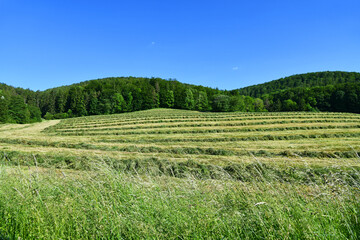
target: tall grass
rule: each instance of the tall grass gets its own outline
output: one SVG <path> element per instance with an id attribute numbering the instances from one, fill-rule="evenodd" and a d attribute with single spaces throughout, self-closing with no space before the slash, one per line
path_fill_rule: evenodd
<path id="1" fill-rule="evenodd" d="M 222 178 L 202 180 L 193 172 L 185 171 L 182 178 L 164 175 L 156 177 L 150 170 L 138 172 L 135 165 L 132 172 L 119 171 L 103 161 L 93 161 L 89 171 L 81 171 L 38 168 L 36 164 L 32 168 L 0 166 L 0 239 L 170 239 L 358 239 L 360 235 L 360 191 L 359 172 L 355 170 L 348 174 L 340 169 L 329 174 L 317 173 L 319 178 L 309 178 L 308 182 L 298 181 L 285 182 L 279 179 L 280 175 L 268 170 L 259 163 L 255 163 L 252 173 L 256 177 L 241 181 L 225 173 Z M 295 175 L 307 172 L 294 170 Z M 344 181 L 345 174 L 352 181 Z"/>

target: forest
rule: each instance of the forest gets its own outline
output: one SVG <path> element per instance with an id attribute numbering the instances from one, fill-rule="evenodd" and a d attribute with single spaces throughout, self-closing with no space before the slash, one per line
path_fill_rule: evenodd
<path id="1" fill-rule="evenodd" d="M 342 72 L 338 71 L 332 72 L 318 72 L 295 75 L 277 80 L 232 91 L 239 94 L 254 97 L 258 97 L 262 99 L 267 110 L 272 112 L 285 111 L 316 111 L 339 112 L 345 112 L 360 113 L 360 73 L 352 72 Z"/>
<path id="2" fill-rule="evenodd" d="M 246 95 L 254 97 L 260 97 L 265 94 L 267 94 L 278 91 L 293 88 L 305 88 L 321 86 L 334 85 L 345 83 L 360 83 L 360 73 L 354 72 L 330 71 L 326 71 L 324 72 L 317 72 L 302 74 L 298 74 L 261 84 L 246 87 L 236 90 L 242 95 Z"/>
<path id="3" fill-rule="evenodd" d="M 173 79 L 167 80 L 156 78 L 145 78 L 127 77 L 98 79 L 36 92 L 28 89 L 16 88 L 0 83 L 0 122 L 21 123 L 40 122 L 42 118 L 49 119 L 58 119 L 92 115 L 110 114 L 136 111 L 157 108 L 170 108 L 202 111 L 227 112 L 239 111 L 244 112 L 257 112 L 268 111 L 272 112 L 287 111 L 323 111 L 360 113 L 360 73 L 336 72 L 319 72 L 296 75 L 262 84 L 229 91 L 200 86 L 185 84 Z"/>
<path id="4" fill-rule="evenodd" d="M 136 111 L 157 108 L 171 108 L 204 111 L 215 111 L 219 112 L 236 111 L 266 111 L 262 100 L 248 96 L 234 95 L 227 91 L 186 84 L 181 83 L 175 80 L 166 80 L 158 78 L 146 78 L 123 77 L 119 78 L 109 78 L 86 81 L 76 84 L 35 92 L 28 89 L 14 88 L 4 84 L 0 84 L 0 102 L 1 100 L 0 118 L 0 122 L 26 123 L 39 121 L 43 118 L 48 119 L 58 119 L 92 115 L 110 114 Z"/>

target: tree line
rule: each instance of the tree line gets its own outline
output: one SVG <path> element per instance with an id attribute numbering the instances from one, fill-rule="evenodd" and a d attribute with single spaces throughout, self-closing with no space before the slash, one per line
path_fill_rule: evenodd
<path id="1" fill-rule="evenodd" d="M 245 95 L 255 97 L 260 97 L 265 94 L 269 94 L 273 92 L 294 88 L 308 88 L 320 86 L 335 85 L 345 83 L 356 83 L 360 82 L 360 73 L 354 72 L 330 71 L 323 72 L 316 72 L 303 74 L 299 74 L 260 84 L 242 88 L 237 90 L 241 95 Z"/>
<path id="2" fill-rule="evenodd" d="M 360 113 L 360 82 L 358 83 L 343 83 L 334 85 L 320 86 L 308 88 L 304 87 L 293 88 L 291 89 L 279 91 L 268 94 L 264 94 L 261 98 L 263 99 L 265 107 L 268 111 L 276 112 L 281 111 L 315 111 L 338 112 L 343 112 Z"/>
<path id="3" fill-rule="evenodd" d="M 360 73 L 352 72 L 344 72 L 336 71 L 332 72 L 326 71 L 295 75 L 266 83 L 233 90 L 239 94 L 246 95 L 253 97 L 258 97 L 263 100 L 265 107 L 268 111 L 317 111 L 340 112 L 345 112 L 360 113 Z"/>
<path id="4" fill-rule="evenodd" d="M 92 115 L 109 114 L 128 112 L 157 108 L 171 108 L 204 111 L 217 111 L 221 112 L 232 111 L 266 111 L 262 99 L 247 96 L 243 96 L 226 91 L 212 88 L 181 83 L 175 80 L 166 80 L 158 78 L 145 78 L 124 77 L 120 78 L 109 78 L 93 80 L 71 85 L 35 92 L 27 89 L 13 88 L 4 84 L 0 85 L 1 92 L 0 93 L 0 122 L 28 123 L 30 122 L 41 121 L 41 118 L 50 119 L 57 119 Z"/>
<path id="5" fill-rule="evenodd" d="M 41 93 L 39 106 L 46 119 L 71 117 L 129 112 L 157 108 L 171 108 L 202 111 L 265 111 L 262 100 L 254 98 L 231 94 L 231 92 L 207 87 L 184 84 L 174 80 L 166 80 L 158 78 L 139 78 L 130 77 L 126 78 L 110 78 L 87 81 L 79 84 L 47 90 Z"/>
<path id="6" fill-rule="evenodd" d="M 41 121 L 41 112 L 38 106 L 38 100 L 35 92 L 27 89 L 27 90 L 20 88 L 15 88 L 4 84 L 0 84 L 0 123 L 28 123 L 37 122 Z"/>
<path id="7" fill-rule="evenodd" d="M 48 119 L 57 119 L 93 115 L 121 113 L 157 108 L 171 108 L 204 111 L 225 112 L 240 111 L 244 112 L 279 111 L 327 111 L 360 113 L 360 73 L 334 72 L 320 72 L 293 76 L 263 84 L 229 91 L 181 83 L 172 79 L 124 77 L 118 78 L 107 78 L 87 81 L 72 85 L 59 87 L 42 91 L 32 91 L 28 89 L 16 88 L 0 83 L 0 122 L 23 123 L 38 122 L 43 118 Z"/>

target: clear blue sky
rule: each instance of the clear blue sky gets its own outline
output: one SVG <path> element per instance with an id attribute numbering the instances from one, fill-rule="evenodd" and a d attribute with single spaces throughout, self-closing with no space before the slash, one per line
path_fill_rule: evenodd
<path id="1" fill-rule="evenodd" d="M 138 0 L 127 1 L 91 0 L 0 0 L 0 82 L 15 86 L 39 90 L 99 78 L 117 76 L 128 76 L 174 78 L 182 82 L 226 89 L 233 89 L 264 82 L 299 73 L 332 70 L 353 71 L 360 72 L 360 0 L 256 0 L 252 1 L 232 0 L 205 1 L 199 0 L 164 1 Z"/>

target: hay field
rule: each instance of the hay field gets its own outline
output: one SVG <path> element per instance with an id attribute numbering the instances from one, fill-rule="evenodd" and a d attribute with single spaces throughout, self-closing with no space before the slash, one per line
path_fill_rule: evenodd
<path id="1" fill-rule="evenodd" d="M 29 125 L 7 125 L 0 128 L 1 135 L 0 140 L 1 145 L 0 149 L 6 152 L 37 153 L 52 157 L 57 156 L 65 156 L 109 158 L 116 160 L 157 158 L 176 162 L 191 160 L 198 162 L 224 166 L 231 163 L 246 162 L 252 162 L 255 158 L 263 162 L 276 164 L 303 163 L 318 165 L 328 165 L 341 164 L 342 160 L 349 164 L 359 165 L 357 156 L 360 151 L 360 116 L 355 114 L 338 113 L 204 113 L 179 110 L 158 109 L 125 114 L 95 116 L 61 120 L 47 121 L 42 123 Z"/>
<path id="2" fill-rule="evenodd" d="M 360 115 L 344 113 L 203 113 L 191 111 L 164 109 L 155 109 L 131 113 L 85 117 L 62 120 L 45 121 L 41 123 L 20 125 L 10 124 L 0 125 L 0 148 L 2 156 L 2 164 L 0 170 L 0 239 L 100 239 L 195 239 L 358 239 L 360 235 L 360 189 Z"/>

